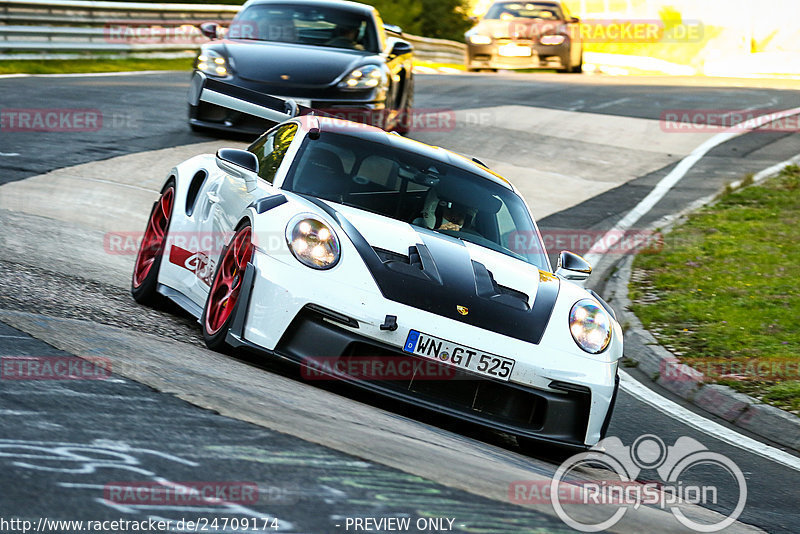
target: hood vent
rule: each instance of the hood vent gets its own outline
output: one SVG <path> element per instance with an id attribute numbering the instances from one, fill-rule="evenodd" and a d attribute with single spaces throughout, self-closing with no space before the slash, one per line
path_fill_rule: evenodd
<path id="1" fill-rule="evenodd" d="M 482 264 L 472 260 L 473 269 L 475 273 L 475 277 L 477 292 L 480 297 L 490 299 L 521 311 L 528 311 L 530 308 L 527 294 L 505 286 L 499 285 L 495 280 L 492 273 Z"/>
<path id="2" fill-rule="evenodd" d="M 409 247 L 408 255 L 402 254 L 373 246 L 373 249 L 386 268 L 402 274 L 426 280 L 441 285 L 442 283 L 439 273 L 427 247 L 423 243 Z M 520 291 L 498 284 L 495 280 L 492 273 L 481 263 L 472 260 L 472 265 L 475 277 L 476 295 L 522 311 L 528 311 L 530 308 L 528 295 Z"/>
<path id="3" fill-rule="evenodd" d="M 381 260 L 385 267 L 396 272 L 430 281 L 437 284 L 442 285 L 442 281 L 438 271 L 430 253 L 424 244 L 419 244 L 414 246 L 410 246 L 408 256 L 391 251 L 375 247 L 373 249 Z"/>
<path id="4" fill-rule="evenodd" d="M 393 261 L 397 261 L 403 263 L 409 264 L 410 260 L 409 256 L 408 256 L 384 249 L 376 247 L 373 247 L 373 249 L 384 264 Z M 416 247 L 411 247 L 412 250 Z"/>

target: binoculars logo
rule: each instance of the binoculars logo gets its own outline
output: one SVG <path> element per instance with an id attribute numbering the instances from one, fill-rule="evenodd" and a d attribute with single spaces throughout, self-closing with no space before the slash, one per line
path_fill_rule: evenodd
<path id="1" fill-rule="evenodd" d="M 629 447 L 616 437 L 606 438 L 590 450 L 570 457 L 557 470 L 551 482 L 550 497 L 556 513 L 565 524 L 581 532 L 600 532 L 610 528 L 620 521 L 629 508 L 637 509 L 642 505 L 668 509 L 681 524 L 698 532 L 716 532 L 733 524 L 743 511 L 747 497 L 746 481 L 741 469 L 728 457 L 711 451 L 696 440 L 685 436 L 678 438 L 672 446 L 667 446 L 661 438 L 651 434 L 639 436 Z M 583 514 L 570 514 L 561 501 L 559 490 L 585 468 L 603 467 L 613 472 L 615 476 L 609 480 L 582 481 L 577 483 L 581 493 L 580 504 L 598 504 L 617 508 L 609 518 L 598 522 L 582 522 Z M 720 505 L 720 489 L 729 492 L 735 490 L 739 494 L 734 499 L 726 498 L 726 502 L 736 502 L 731 512 L 715 523 L 696 520 L 686 514 L 691 505 Z M 705 485 L 696 483 L 696 479 L 710 471 L 715 473 L 715 483 L 724 480 L 722 484 Z M 643 470 L 656 471 L 660 481 L 636 481 Z M 580 479 L 586 480 L 585 473 Z"/>

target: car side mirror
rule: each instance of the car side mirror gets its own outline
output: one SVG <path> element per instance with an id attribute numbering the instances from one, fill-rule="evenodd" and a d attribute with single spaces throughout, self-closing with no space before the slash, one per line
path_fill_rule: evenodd
<path id="1" fill-rule="evenodd" d="M 580 19 L 577 17 L 572 17 L 567 21 L 570 23 L 576 23 L 580 22 Z"/>
<path id="2" fill-rule="evenodd" d="M 216 154 L 216 162 L 218 167 L 225 172 L 244 180 L 247 185 L 247 190 L 251 191 L 255 189 L 257 185 L 259 165 L 257 157 L 252 153 L 245 150 L 226 148 L 220 148 Z"/>
<path id="3" fill-rule="evenodd" d="M 585 259 L 578 255 L 568 251 L 561 251 L 558 258 L 557 268 L 555 274 L 559 277 L 567 280 L 576 281 L 582 281 L 587 280 L 592 271 L 592 267 Z"/>
<path id="4" fill-rule="evenodd" d="M 406 41 L 399 40 L 394 43 L 390 55 L 395 56 L 399 56 L 412 53 L 413 51 L 413 46 Z"/>
<path id="5" fill-rule="evenodd" d="M 219 25 L 214 22 L 204 22 L 199 25 L 199 28 L 202 34 L 211 39 L 217 39 L 219 32 Z"/>

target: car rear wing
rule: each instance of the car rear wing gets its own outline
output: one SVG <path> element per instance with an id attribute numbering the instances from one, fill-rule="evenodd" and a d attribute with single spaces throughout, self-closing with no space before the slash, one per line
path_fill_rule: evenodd
<path id="1" fill-rule="evenodd" d="M 312 113 L 319 115 L 328 115 L 305 106 L 301 106 L 291 99 L 284 99 L 268 95 L 211 78 L 200 72 L 195 72 L 191 82 L 188 97 L 190 105 L 197 106 L 201 102 L 205 102 L 278 123 L 300 115 L 306 115 Z"/>

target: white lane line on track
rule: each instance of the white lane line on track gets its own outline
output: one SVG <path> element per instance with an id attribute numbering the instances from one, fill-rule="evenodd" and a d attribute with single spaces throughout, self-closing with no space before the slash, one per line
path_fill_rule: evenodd
<path id="1" fill-rule="evenodd" d="M 94 178 L 76 177 L 68 176 L 67 178 L 77 179 L 77 180 L 94 182 L 106 184 L 138 190 L 153 193 L 159 193 L 158 189 L 149 188 L 107 180 Z"/>
<path id="2" fill-rule="evenodd" d="M 620 388 L 643 402 L 697 430 L 729 444 L 760 456 L 798 471 L 800 471 L 800 458 L 746 436 L 697 414 L 662 396 L 646 387 L 624 371 L 620 369 Z"/>
<path id="3" fill-rule="evenodd" d="M 133 71 L 111 72 L 83 73 L 65 73 L 43 74 L 10 74 L 0 75 L 0 79 L 15 78 L 40 77 L 59 78 L 101 77 L 112 76 L 128 76 L 145 75 L 172 72 L 177 72 L 179 71 L 159 70 L 150 70 L 146 71 Z"/>
<path id="4" fill-rule="evenodd" d="M 632 99 L 629 97 L 621 98 L 609 101 L 590 107 L 589 109 L 590 113 L 600 109 L 603 109 L 617 105 L 630 101 Z"/>
<path id="5" fill-rule="evenodd" d="M 800 114 L 800 107 L 787 110 L 763 115 L 752 119 L 752 126 L 740 127 L 740 123 L 723 132 L 717 134 L 703 143 L 683 159 L 679 163 L 674 169 L 663 178 L 659 182 L 647 196 L 643 199 L 612 228 L 593 244 L 585 258 L 590 264 L 597 264 L 603 255 L 603 251 L 613 246 L 621 238 L 621 234 L 628 230 L 654 207 L 688 172 L 691 168 L 711 150 L 721 144 L 751 131 L 760 123 L 761 119 L 770 118 L 775 120 L 798 114 Z"/>
<path id="6" fill-rule="evenodd" d="M 699 431 L 732 445 L 793 469 L 800 471 L 800 458 L 760 442 L 710 420 L 691 411 L 647 388 L 624 371 L 620 370 L 620 387 L 634 397 L 667 415 Z M 715 147 L 753 129 L 733 127 L 729 130 L 716 135 L 702 144 L 682 160 L 675 169 L 662 179 L 650 193 L 613 228 L 594 244 L 592 249 L 600 243 L 607 243 L 612 236 L 628 229 L 652 209 L 685 175 L 702 157 Z M 779 171 L 787 165 L 800 162 L 800 155 L 760 171 L 753 177 L 754 182 L 758 182 Z M 759 119 L 772 116 L 776 119 L 791 116 L 800 113 L 800 108 L 795 108 L 759 117 L 752 122 L 758 125 Z M 603 255 L 599 253 L 591 253 L 586 255 L 587 262 L 596 263 Z"/>

